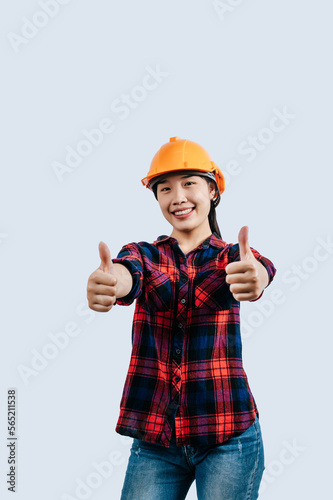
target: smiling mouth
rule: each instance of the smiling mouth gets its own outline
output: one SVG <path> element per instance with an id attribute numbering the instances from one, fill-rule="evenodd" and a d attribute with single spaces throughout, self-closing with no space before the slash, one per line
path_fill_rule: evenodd
<path id="1" fill-rule="evenodd" d="M 183 218 L 188 216 L 194 211 L 195 207 L 190 208 L 192 209 L 188 209 L 180 211 L 173 212 L 172 215 L 173 215 L 177 218 Z"/>

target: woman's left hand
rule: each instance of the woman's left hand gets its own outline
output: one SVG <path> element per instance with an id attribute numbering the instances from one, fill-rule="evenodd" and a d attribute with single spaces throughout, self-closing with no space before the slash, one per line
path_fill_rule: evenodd
<path id="1" fill-rule="evenodd" d="M 240 261 L 233 262 L 228 264 L 225 269 L 227 275 L 226 277 L 226 281 L 230 286 L 230 290 L 236 300 L 240 301 L 253 300 L 257 299 L 268 284 L 269 278 L 265 267 L 254 257 L 248 241 L 248 226 L 243 226 L 240 231 L 238 237 L 240 256 Z"/>

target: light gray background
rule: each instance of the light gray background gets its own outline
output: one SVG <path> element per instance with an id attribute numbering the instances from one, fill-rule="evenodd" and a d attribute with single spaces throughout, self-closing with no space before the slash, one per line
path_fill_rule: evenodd
<path id="1" fill-rule="evenodd" d="M 90 499 L 119 499 L 132 440 L 115 433 L 121 395 L 131 353 L 131 330 L 134 306 L 113 308 L 109 313 L 95 313 L 87 308 L 86 291 L 88 276 L 100 265 L 98 242 L 106 241 L 114 258 L 124 244 L 134 241 L 153 241 L 161 234 L 170 234 L 172 229 L 162 215 L 153 194 L 140 184 L 157 149 L 174 135 L 201 143 L 225 174 L 233 161 L 239 168 L 229 179 L 216 215 L 225 241 L 236 244 L 240 227 L 249 225 L 249 244 L 275 263 L 277 275 L 258 303 L 242 303 L 244 367 L 260 413 L 266 465 L 260 498 L 264 500 L 328 498 L 331 485 L 331 391 L 329 387 L 332 339 L 331 306 L 332 246 L 323 247 L 332 237 L 332 121 L 331 22 L 333 11 L 330 1 L 225 0 L 226 15 L 210 1 L 70 1 L 53 4 L 54 15 L 41 15 L 43 2 L 22 0 L 1 5 L 1 209 L 0 214 L 1 316 L 1 411 L 0 416 L 1 498 L 14 498 L 7 491 L 6 405 L 8 388 L 17 390 L 17 499 L 51 500 L 81 498 L 75 491 L 79 482 L 98 480 L 94 464 L 114 461 L 113 470 L 84 496 Z M 113 121 L 114 129 L 60 181 L 53 168 L 54 162 L 65 163 L 67 146 L 74 148 L 85 138 L 83 130 L 93 130 L 105 117 Z M 53 350 L 54 358 L 24 382 L 18 367 L 32 368 L 33 355 L 54 346 L 50 336 L 64 331 L 72 321 L 80 328 L 63 349 Z M 143 99 L 125 117 L 111 107 L 124 93 Z M 238 148 L 253 135 L 267 141 L 252 161 Z M 140 94 L 140 87 L 149 70 L 158 67 L 164 75 L 154 89 Z M 276 110 L 293 116 L 280 132 L 266 132 Z M 24 43 L 17 38 L 32 20 L 41 26 Z M 195 482 L 186 498 L 196 499 Z M 274 304 L 273 290 L 280 301 Z"/>

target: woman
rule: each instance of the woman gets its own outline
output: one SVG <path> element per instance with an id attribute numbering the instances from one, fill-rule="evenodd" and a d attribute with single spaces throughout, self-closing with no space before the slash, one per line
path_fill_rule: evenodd
<path id="1" fill-rule="evenodd" d="M 248 227 L 240 229 L 238 244 L 232 245 L 223 241 L 217 224 L 215 210 L 224 189 L 223 174 L 200 144 L 174 137 L 154 155 L 149 172 L 141 182 L 154 193 L 164 216 L 173 228 L 170 236 L 161 235 L 152 244 L 144 241 L 123 246 L 116 259 L 112 259 L 108 248 L 102 241 L 99 246 L 101 265 L 89 278 L 87 295 L 90 308 L 102 312 L 110 310 L 114 304 L 129 305 L 136 299 L 132 333 L 132 354 L 120 404 L 120 413 L 115 432 L 134 437 L 120 500 L 183 500 L 195 478 L 198 499 L 253 500 L 257 498 L 264 467 L 264 453 L 258 410 L 243 368 L 239 310 L 240 300 L 256 301 L 277 272 L 272 263 L 248 245 Z"/>

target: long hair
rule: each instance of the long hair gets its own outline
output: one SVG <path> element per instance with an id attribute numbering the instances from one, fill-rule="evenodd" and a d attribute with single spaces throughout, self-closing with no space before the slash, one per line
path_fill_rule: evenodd
<path id="1" fill-rule="evenodd" d="M 221 233 L 217 222 L 216 212 L 216 208 L 219 203 L 220 203 L 220 199 L 221 199 L 219 191 L 215 182 L 213 181 L 214 186 L 216 190 L 218 193 L 218 197 L 214 200 L 210 200 L 211 206 L 210 211 L 208 217 L 210 228 L 213 234 L 215 232 L 218 236 L 218 237 L 222 239 Z M 206 180 L 209 186 L 213 182 L 208 178 L 202 175 L 202 177 L 206 179 Z"/>
<path id="2" fill-rule="evenodd" d="M 221 197 L 216 183 L 215 181 L 212 181 L 212 179 L 200 174 L 196 174 L 205 179 L 209 186 L 212 182 L 218 194 L 218 195 L 216 199 L 210 201 L 211 206 L 210 211 L 208 215 L 208 217 L 210 228 L 213 234 L 215 232 L 220 239 L 222 239 L 221 233 L 217 222 L 216 213 L 216 208 L 220 202 Z M 158 180 L 152 187 L 153 192 L 156 199 L 157 201 L 157 192 Z"/>

